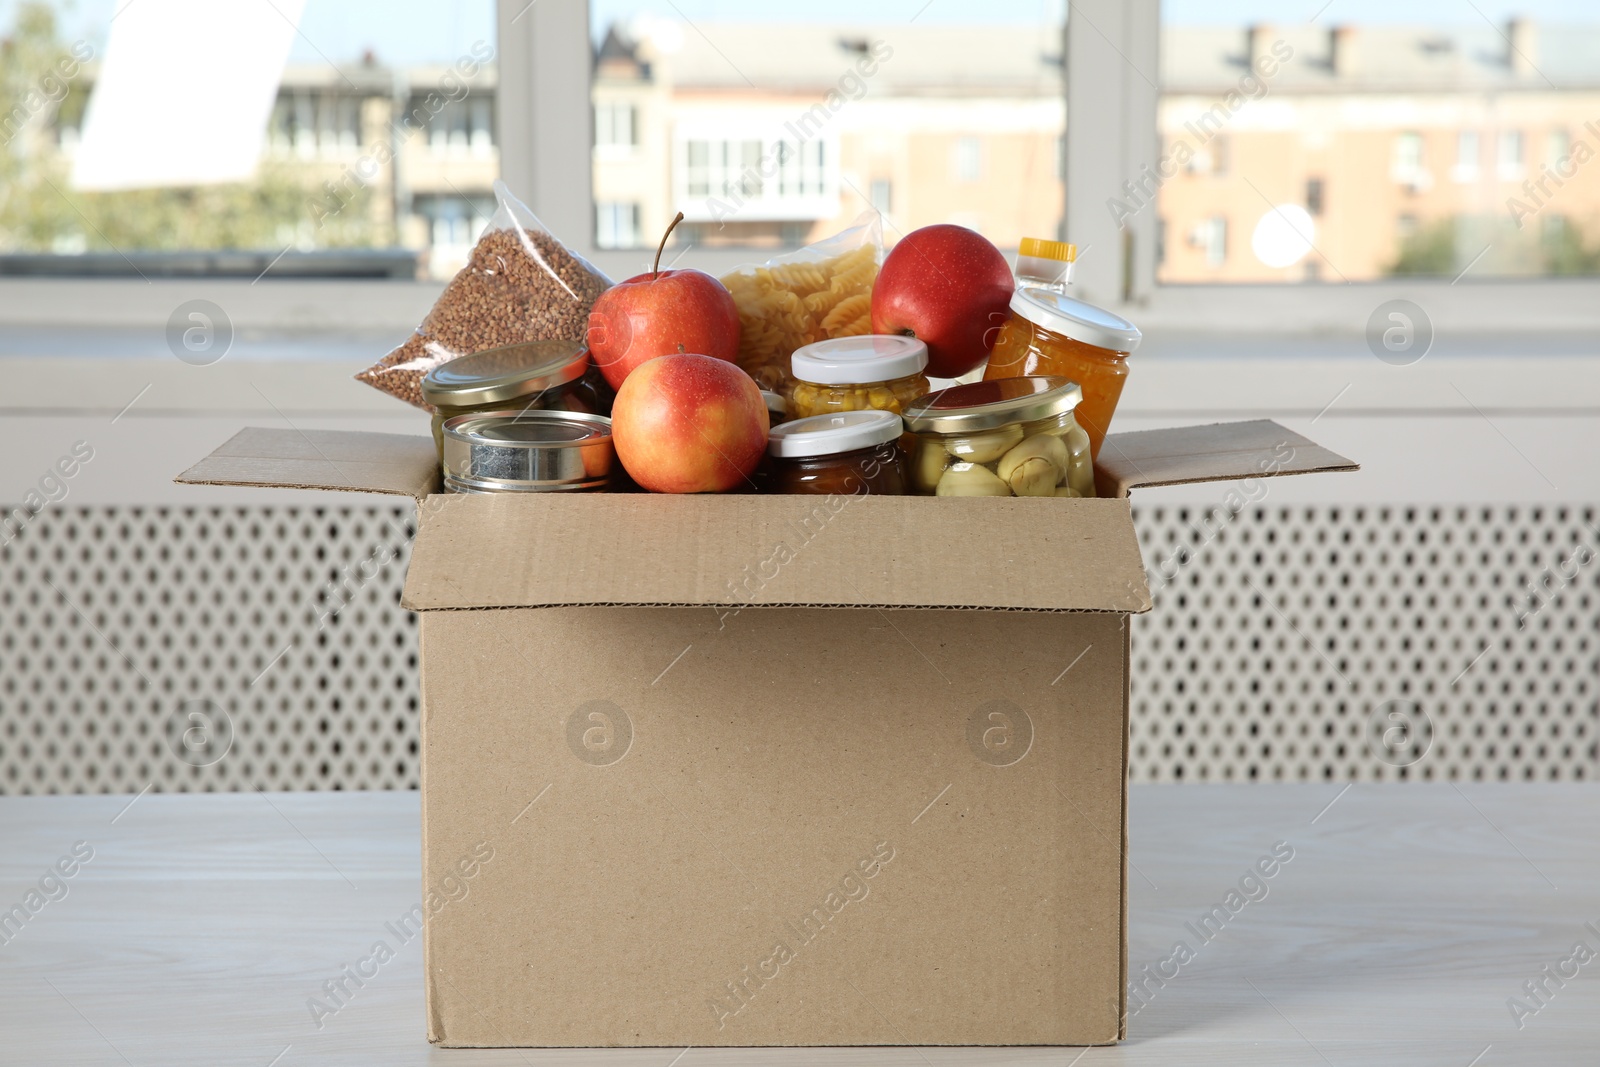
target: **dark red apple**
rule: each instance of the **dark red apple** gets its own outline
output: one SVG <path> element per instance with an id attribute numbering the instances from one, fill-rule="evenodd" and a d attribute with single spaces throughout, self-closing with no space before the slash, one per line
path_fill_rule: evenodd
<path id="1" fill-rule="evenodd" d="M 769 429 L 768 409 L 754 380 L 735 364 L 699 354 L 672 354 L 648 360 L 627 378 L 618 392 L 612 411 L 613 443 L 625 471 L 643 488 L 660 493 L 720 492 L 745 486 L 765 453 Z"/>
<path id="2" fill-rule="evenodd" d="M 635 368 L 652 358 L 675 353 L 697 353 L 734 363 L 739 350 L 740 322 L 733 298 L 719 280 L 699 270 L 653 270 L 616 284 L 599 296 L 588 319 L 587 341 L 595 363 L 613 389 L 618 389 Z M 667 238 L 664 234 L 654 265 L 659 268 L 661 252 Z M 667 235 L 684 216 L 680 213 L 668 229 Z"/>
<path id="3" fill-rule="evenodd" d="M 953 379 L 973 369 L 988 356 L 1007 316 L 1015 285 L 1009 265 L 996 247 L 976 231 L 952 224 L 937 224 L 915 230 L 900 240 L 885 259 L 872 291 L 871 322 L 873 334 L 912 334 L 926 343 L 929 355 L 928 376 Z"/>

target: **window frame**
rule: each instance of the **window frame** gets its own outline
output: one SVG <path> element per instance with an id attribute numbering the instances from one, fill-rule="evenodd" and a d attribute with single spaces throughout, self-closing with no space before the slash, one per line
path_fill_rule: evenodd
<path id="1" fill-rule="evenodd" d="M 1340 283 L 1336 275 L 1316 284 L 1156 283 L 1157 211 L 1143 210 L 1118 225 L 1105 206 L 1127 179 L 1158 162 L 1160 0 L 1073 0 L 1065 31 L 1068 123 L 1063 135 L 1066 231 L 1081 250 L 1073 281 L 1081 297 L 1109 307 L 1124 309 L 1150 328 L 1294 334 L 1316 329 L 1360 332 L 1371 309 L 1390 298 L 1412 298 L 1458 330 L 1600 330 L 1600 279 L 1416 279 Z M 497 89 L 493 109 L 503 179 L 569 246 L 617 279 L 648 270 L 651 250 L 597 248 L 592 178 L 594 119 L 591 97 L 593 55 L 588 2 L 528 5 L 525 0 L 496 0 Z M 163 324 L 174 303 L 159 292 L 249 293 L 241 302 L 264 322 L 347 322 L 353 300 L 369 301 L 372 318 L 415 304 L 443 283 L 339 281 L 261 285 L 218 279 L 157 280 L 0 278 L 0 324 L 42 322 L 47 310 L 93 306 L 137 327 Z M 695 266 L 718 274 L 749 262 L 758 253 L 740 248 L 705 248 L 694 251 Z M 1093 103 L 1072 113 L 1073 98 Z"/>

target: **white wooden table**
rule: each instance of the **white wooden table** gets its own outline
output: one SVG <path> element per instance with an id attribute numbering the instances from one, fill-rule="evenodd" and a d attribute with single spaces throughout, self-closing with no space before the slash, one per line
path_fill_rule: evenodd
<path id="1" fill-rule="evenodd" d="M 1600 788 L 1569 785 L 1342 785 L 1134 786 L 1131 801 L 1131 966 L 1160 969 L 1181 939 L 1194 953 L 1130 1020 L 1129 1040 L 1116 1049 L 561 1050 L 432 1050 L 422 1036 L 421 944 L 413 942 L 318 1030 L 306 1001 L 419 896 L 418 807 L 416 794 L 144 795 L 0 799 L 0 908 L 7 911 L 81 840 L 94 854 L 19 930 L 0 930 L 0 1064 L 292 1067 L 301 1064 L 646 1065 L 757 1064 L 956 1064 L 1395 1065 L 1600 1064 L 1600 957 L 1536 1003 L 1522 986 L 1570 956 L 1579 941 L 1600 953 Z M 1190 929 L 1279 841 L 1295 850 L 1285 866 L 1207 942 Z M 1516 1022 L 1506 1002 L 1515 996 L 1538 1010 Z"/>

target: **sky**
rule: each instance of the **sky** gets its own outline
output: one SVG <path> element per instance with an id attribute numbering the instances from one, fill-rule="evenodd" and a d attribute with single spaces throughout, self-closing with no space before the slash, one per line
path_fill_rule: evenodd
<path id="1" fill-rule="evenodd" d="M 371 48 L 381 61 L 395 65 L 454 61 L 479 39 L 492 40 L 494 0 L 307 0 L 304 19 L 291 54 L 291 62 L 354 61 Z M 865 10 L 874 23 L 905 21 L 939 24 L 1003 21 L 1031 25 L 1060 19 L 1065 0 L 879 0 L 869 5 L 857 0 L 808 0 L 802 5 L 731 0 L 591 0 L 591 21 L 600 31 L 611 21 L 643 14 L 694 21 L 860 21 Z M 1600 0 L 1350 0 L 1330 0 L 1316 20 L 1325 26 L 1338 23 L 1481 24 L 1485 17 L 1498 23 L 1516 13 L 1553 23 L 1600 23 Z M 1311 19 L 1324 0 L 1164 0 L 1162 17 L 1170 23 L 1220 25 Z M 69 39 L 84 37 L 99 46 L 111 16 L 121 5 L 142 0 L 54 0 Z M 0 27 L 8 29 L 20 0 L 0 0 Z M 215 0 L 219 3 L 267 3 L 271 0 Z M 569 3 L 577 0 L 542 0 L 547 3 Z"/>

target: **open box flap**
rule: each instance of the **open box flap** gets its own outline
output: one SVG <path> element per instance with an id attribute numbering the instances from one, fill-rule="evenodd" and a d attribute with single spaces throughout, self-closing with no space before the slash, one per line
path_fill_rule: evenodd
<path id="1" fill-rule="evenodd" d="M 1141 612 L 1150 609 L 1149 593 L 1127 500 L 985 499 L 728 495 L 679 497 L 643 494 L 431 496 L 423 508 L 402 604 L 413 610 L 601 605 L 702 606 L 733 610 L 746 606 L 894 607 Z"/>
<path id="2" fill-rule="evenodd" d="M 1268 419 L 1113 434 L 1106 436 L 1096 464 L 1097 491 L 1101 497 L 1126 497 L 1133 488 L 1306 473 L 1359 470 L 1359 465 Z"/>
<path id="3" fill-rule="evenodd" d="M 407 496 L 420 500 L 433 493 L 439 482 L 437 451 L 431 437 L 356 431 L 246 428 L 174 480 L 178 483 L 354 491 Z"/>

